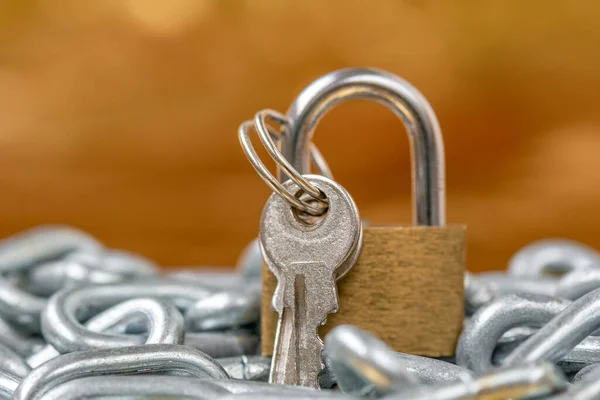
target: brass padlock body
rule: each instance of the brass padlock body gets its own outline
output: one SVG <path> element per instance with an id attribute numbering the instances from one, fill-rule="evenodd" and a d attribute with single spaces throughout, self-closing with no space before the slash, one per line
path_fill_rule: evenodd
<path id="1" fill-rule="evenodd" d="M 384 341 L 396 351 L 432 357 L 450 356 L 454 354 L 464 317 L 464 285 L 466 228 L 462 226 L 368 226 L 363 229 L 363 248 L 357 261 L 348 274 L 337 282 L 340 305 L 339 313 L 329 314 L 326 324 L 320 330 L 320 335 L 323 339 L 328 331 L 341 324 L 352 324 L 371 332 Z M 261 348 L 263 355 L 272 355 L 278 315 L 272 308 L 272 297 L 278 280 L 263 263 L 262 286 Z"/>

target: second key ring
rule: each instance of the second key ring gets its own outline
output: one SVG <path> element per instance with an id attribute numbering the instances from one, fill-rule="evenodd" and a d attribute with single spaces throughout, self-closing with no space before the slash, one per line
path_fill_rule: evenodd
<path id="1" fill-rule="evenodd" d="M 253 121 L 246 121 L 240 125 L 238 133 L 240 143 L 246 156 L 259 175 L 272 190 L 284 198 L 296 209 L 315 216 L 323 215 L 328 209 L 328 200 L 324 193 L 305 179 L 282 155 L 273 139 L 288 132 L 290 124 L 287 117 L 273 110 L 262 110 L 256 114 Z M 278 166 L 284 170 L 291 180 L 297 184 L 307 196 L 313 197 L 314 201 L 306 201 L 289 192 L 284 187 L 274 175 L 270 173 L 260 159 L 251 143 L 249 136 L 249 130 L 255 127 L 261 142 Z M 321 174 L 331 178 L 331 171 L 315 145 L 311 143 L 311 158 Z M 267 119 L 282 126 L 282 132 L 274 132 L 274 129 L 267 124 Z"/>

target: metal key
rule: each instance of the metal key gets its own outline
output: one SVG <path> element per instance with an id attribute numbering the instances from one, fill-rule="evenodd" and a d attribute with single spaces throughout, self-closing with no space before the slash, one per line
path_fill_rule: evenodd
<path id="1" fill-rule="evenodd" d="M 318 327 L 326 323 L 327 315 L 338 311 L 338 301 L 336 281 L 350 269 L 358 257 L 362 244 L 362 226 L 356 206 L 347 191 L 333 180 L 317 175 L 304 175 L 307 179 L 326 194 L 329 204 L 328 210 L 322 219 L 312 224 L 304 222 L 286 201 L 275 193 L 269 198 L 262 214 L 260 234 L 261 251 L 267 265 L 277 278 L 278 283 L 273 298 L 273 307 L 279 314 L 270 378 L 270 383 L 293 384 L 318 388 L 318 375 L 324 366 L 322 357 L 323 343 L 318 334 Z M 290 180 L 283 185 L 294 194 L 300 189 Z"/>

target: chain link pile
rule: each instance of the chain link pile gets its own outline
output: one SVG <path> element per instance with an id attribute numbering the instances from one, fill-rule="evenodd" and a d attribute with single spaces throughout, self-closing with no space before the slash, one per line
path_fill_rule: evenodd
<path id="1" fill-rule="evenodd" d="M 296 399 L 373 397 L 398 400 L 429 399 L 447 400 L 496 398 L 600 399 L 600 254 L 592 249 L 570 241 L 542 241 L 526 247 L 513 256 L 506 273 L 495 272 L 465 275 L 465 324 L 454 359 L 440 360 L 395 352 L 371 334 L 354 326 L 338 326 L 325 337 L 325 368 L 320 378 L 322 390 L 268 384 L 270 358 L 258 355 L 261 284 L 261 256 L 256 242 L 251 243 L 241 256 L 236 272 L 220 272 L 206 269 L 166 270 L 161 271 L 153 262 L 135 254 L 107 248 L 88 235 L 70 227 L 46 225 L 0 241 L 0 398 L 21 400 L 103 398 L 274 399 Z"/>

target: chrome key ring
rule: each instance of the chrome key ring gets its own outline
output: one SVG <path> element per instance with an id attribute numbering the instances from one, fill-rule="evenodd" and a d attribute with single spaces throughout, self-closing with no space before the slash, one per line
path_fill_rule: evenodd
<path id="1" fill-rule="evenodd" d="M 246 156 L 251 164 L 259 175 L 272 190 L 284 198 L 296 209 L 314 216 L 322 215 L 328 210 L 328 201 L 324 192 L 312 184 L 306 179 L 290 164 L 279 150 L 273 138 L 285 137 L 289 131 L 290 123 L 287 117 L 273 110 L 262 110 L 257 113 L 253 121 L 246 121 L 240 125 L 238 132 L 239 141 Z M 270 173 L 254 149 L 249 137 L 250 128 L 255 128 L 261 142 L 278 167 L 285 171 L 289 178 L 301 188 L 303 194 L 310 196 L 315 201 L 307 201 L 289 192 L 275 176 Z M 315 145 L 311 143 L 310 148 L 311 160 L 317 167 L 321 175 L 331 178 L 331 172 L 325 160 Z M 275 132 L 274 128 L 267 124 L 268 120 L 276 123 L 281 127 L 281 132 Z"/>

